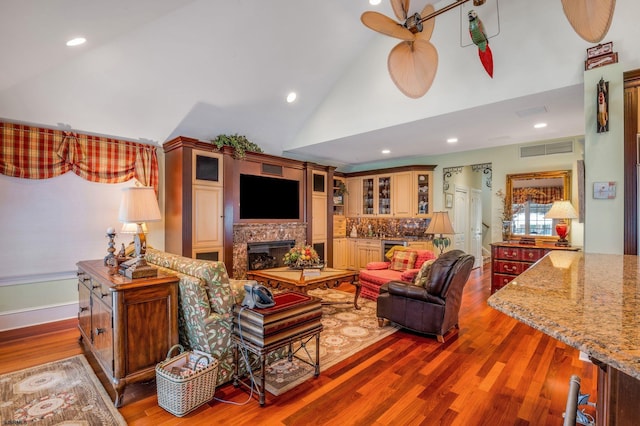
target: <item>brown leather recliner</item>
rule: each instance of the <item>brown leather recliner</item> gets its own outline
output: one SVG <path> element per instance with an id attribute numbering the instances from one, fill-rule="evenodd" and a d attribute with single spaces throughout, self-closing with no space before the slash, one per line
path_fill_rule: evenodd
<path id="1" fill-rule="evenodd" d="M 441 255 L 432 265 L 429 277 L 424 287 L 414 285 L 410 283 L 398 281 L 393 281 L 382 286 L 377 301 L 377 318 L 381 327 L 385 318 L 403 327 L 421 333 L 436 335 L 438 342 L 444 342 L 443 335 L 453 327 L 458 327 L 458 315 L 461 303 L 463 289 L 470 275 L 474 262 L 474 257 L 459 250 L 452 250 Z"/>

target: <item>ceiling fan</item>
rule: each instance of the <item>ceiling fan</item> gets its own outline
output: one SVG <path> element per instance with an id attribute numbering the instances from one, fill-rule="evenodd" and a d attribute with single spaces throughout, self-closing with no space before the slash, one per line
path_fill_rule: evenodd
<path id="1" fill-rule="evenodd" d="M 438 63 L 438 53 L 430 40 L 435 24 L 435 17 L 453 8 L 468 2 L 470 0 L 459 0 L 436 11 L 432 4 L 427 4 L 420 13 L 408 14 L 410 0 L 390 0 L 393 11 L 397 19 L 403 23 L 398 22 L 380 13 L 373 11 L 364 12 L 361 16 L 362 23 L 370 29 L 401 40 L 391 51 L 388 58 L 388 69 L 392 80 L 401 92 L 410 98 L 418 98 L 424 95 L 429 89 L 435 77 Z M 486 0 L 473 0 L 475 6 L 484 4 Z"/>

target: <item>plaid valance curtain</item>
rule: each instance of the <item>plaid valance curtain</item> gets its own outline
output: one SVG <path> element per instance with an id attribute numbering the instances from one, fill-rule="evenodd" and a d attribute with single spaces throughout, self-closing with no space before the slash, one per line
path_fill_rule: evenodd
<path id="1" fill-rule="evenodd" d="M 550 204 L 556 201 L 563 200 L 563 189 L 560 187 L 527 187 L 523 188 L 513 188 L 513 203 L 518 204 L 522 204 L 529 201 L 539 204 Z"/>
<path id="2" fill-rule="evenodd" d="M 88 181 L 106 183 L 120 183 L 135 178 L 145 186 L 153 186 L 158 192 L 158 168 L 156 147 L 132 142 L 59 130 L 49 129 L 4 122 L 0 122 L 0 173 L 14 177 L 33 179 L 45 179 L 55 177 L 71 171 Z"/>

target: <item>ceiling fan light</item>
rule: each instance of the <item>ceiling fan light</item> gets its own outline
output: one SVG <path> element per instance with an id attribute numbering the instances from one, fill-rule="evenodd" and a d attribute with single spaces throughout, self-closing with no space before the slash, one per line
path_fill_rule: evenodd
<path id="1" fill-rule="evenodd" d="M 381 0 L 369 0 L 369 4 L 375 6 L 379 5 L 381 2 Z"/>

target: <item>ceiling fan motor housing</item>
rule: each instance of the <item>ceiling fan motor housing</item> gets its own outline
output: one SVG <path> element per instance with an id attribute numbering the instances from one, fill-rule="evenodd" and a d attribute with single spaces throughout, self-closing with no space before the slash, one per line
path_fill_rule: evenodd
<path id="1" fill-rule="evenodd" d="M 423 26 L 421 20 L 422 18 L 419 13 L 415 13 L 415 14 L 408 17 L 405 23 L 405 27 L 413 33 L 416 34 L 414 33 L 422 32 L 423 28 Z"/>

